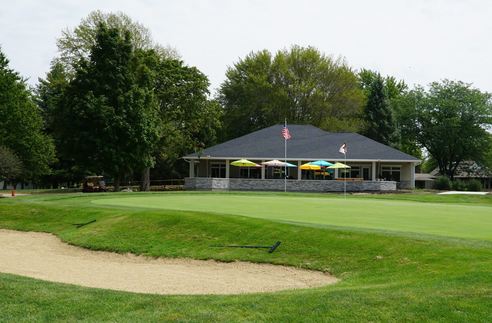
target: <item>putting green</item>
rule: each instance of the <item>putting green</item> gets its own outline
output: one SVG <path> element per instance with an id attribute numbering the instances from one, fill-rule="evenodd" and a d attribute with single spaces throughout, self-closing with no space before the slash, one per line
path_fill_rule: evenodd
<path id="1" fill-rule="evenodd" d="M 246 216 L 281 221 L 297 222 L 314 225 L 327 225 L 430 234 L 442 236 L 486 240 L 492 241 L 492 207 L 471 205 L 429 203 L 361 198 L 350 196 L 345 199 L 337 197 L 319 197 L 267 195 L 235 194 L 184 194 L 175 194 L 140 195 L 128 197 L 119 197 L 94 200 L 93 203 L 101 205 L 192 211 Z"/>

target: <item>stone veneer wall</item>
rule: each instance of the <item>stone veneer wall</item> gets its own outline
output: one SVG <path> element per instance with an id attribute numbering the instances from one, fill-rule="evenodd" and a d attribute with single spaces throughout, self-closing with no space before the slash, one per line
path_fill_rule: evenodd
<path id="1" fill-rule="evenodd" d="M 264 191 L 284 191 L 284 180 L 280 179 L 250 179 L 228 178 L 211 178 L 195 177 L 195 178 L 185 178 L 185 189 L 192 190 L 241 190 Z M 313 192 L 343 192 L 344 188 L 344 181 L 328 180 L 287 180 L 287 191 Z M 397 183 L 393 181 L 363 181 L 361 182 L 347 182 L 346 188 L 347 192 L 374 191 L 395 191 L 397 188 Z"/>

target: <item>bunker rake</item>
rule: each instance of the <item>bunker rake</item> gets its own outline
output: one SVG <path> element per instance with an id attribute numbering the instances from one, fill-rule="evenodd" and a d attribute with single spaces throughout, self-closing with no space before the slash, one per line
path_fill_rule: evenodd
<path id="1" fill-rule="evenodd" d="M 272 253 L 280 246 L 281 242 L 282 241 L 277 241 L 276 243 L 270 246 L 252 245 L 215 245 L 211 247 L 222 248 L 242 248 L 261 249 L 268 249 L 268 253 Z"/>

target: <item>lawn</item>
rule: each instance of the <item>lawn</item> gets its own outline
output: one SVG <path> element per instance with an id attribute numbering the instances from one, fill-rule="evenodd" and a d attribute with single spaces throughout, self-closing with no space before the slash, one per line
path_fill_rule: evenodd
<path id="1" fill-rule="evenodd" d="M 492 208 L 488 205 L 466 205 L 443 203 L 424 203 L 412 201 L 367 198 L 351 196 L 344 198 L 337 196 L 275 195 L 239 194 L 181 194 L 153 195 L 99 199 L 92 202 L 101 205 L 151 208 L 169 210 L 191 211 L 246 216 L 278 221 L 303 223 L 320 226 L 325 225 L 430 234 L 444 236 L 485 240 L 492 241 Z"/>
<path id="2" fill-rule="evenodd" d="M 492 244 L 490 240 L 492 209 L 489 196 L 462 200 L 457 197 L 436 198 L 425 195 L 398 195 L 361 197 L 308 194 L 265 194 L 163 193 L 159 194 L 76 194 L 42 195 L 0 200 L 0 228 L 53 232 L 66 242 L 92 249 L 170 257 L 183 257 L 229 261 L 237 260 L 274 263 L 327 271 L 341 279 L 340 283 L 322 288 L 236 296 L 163 296 L 136 294 L 78 287 L 40 281 L 13 275 L 0 274 L 0 321 L 64 320 L 109 321 L 279 321 L 283 322 L 316 321 L 465 321 L 486 322 L 492 317 Z M 282 240 L 282 246 L 272 255 L 262 250 L 209 248 L 215 244 L 271 243 Z M 77 230 L 72 224 L 94 219 L 98 221 Z"/>

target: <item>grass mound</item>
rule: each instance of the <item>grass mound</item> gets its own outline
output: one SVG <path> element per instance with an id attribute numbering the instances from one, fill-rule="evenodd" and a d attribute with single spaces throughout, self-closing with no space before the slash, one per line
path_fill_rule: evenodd
<path id="1" fill-rule="evenodd" d="M 144 202 L 139 206 L 126 207 L 127 198 L 134 195 L 118 194 L 84 195 L 82 194 L 35 196 L 0 200 L 0 228 L 53 232 L 66 242 L 92 249 L 160 256 L 231 261 L 238 260 L 281 264 L 330 272 L 343 280 L 335 285 L 322 288 L 260 295 L 220 296 L 153 296 L 89 289 L 50 283 L 0 273 L 0 320 L 76 320 L 101 321 L 106 320 L 129 321 L 141 320 L 226 321 L 414 321 L 420 320 L 451 321 L 485 321 L 492 316 L 492 243 L 483 239 L 457 239 L 442 235 L 438 238 L 425 234 L 395 234 L 369 230 L 362 226 L 350 228 L 330 228 L 324 223 L 314 223 L 304 226 L 275 222 L 270 219 L 253 218 L 240 213 L 224 210 L 214 202 L 218 209 L 169 209 L 173 199 L 185 198 L 191 206 L 209 195 L 227 201 L 231 196 L 246 200 L 260 212 L 264 207 L 251 202 L 251 195 L 269 200 L 268 214 L 291 214 L 292 205 L 281 200 L 285 208 L 272 204 L 279 196 L 275 194 L 170 194 L 135 195 Z M 282 246 L 272 255 L 262 250 L 209 248 L 217 244 L 256 244 L 271 243 L 282 240 Z M 333 206 L 344 198 L 291 194 L 287 199 L 306 198 L 325 199 Z M 437 204 L 458 207 L 468 202 L 453 202 L 448 199 L 442 203 L 434 200 L 423 203 L 431 211 Z M 162 199 L 164 207 L 148 208 L 147 198 Z M 315 214 L 298 212 L 293 220 L 301 222 Z M 78 230 L 72 225 L 93 219 L 97 221 Z M 100 199 L 121 199 L 116 207 Z M 397 197 L 385 196 L 381 203 L 396 202 Z M 484 199 L 480 206 L 492 211 L 488 201 Z M 236 209 L 242 210 L 244 206 L 235 200 Z M 486 221 L 482 229 L 491 229 Z M 360 212 L 366 211 L 361 203 Z M 376 199 L 366 199 L 372 204 Z M 487 220 L 487 212 L 481 215 Z"/>

